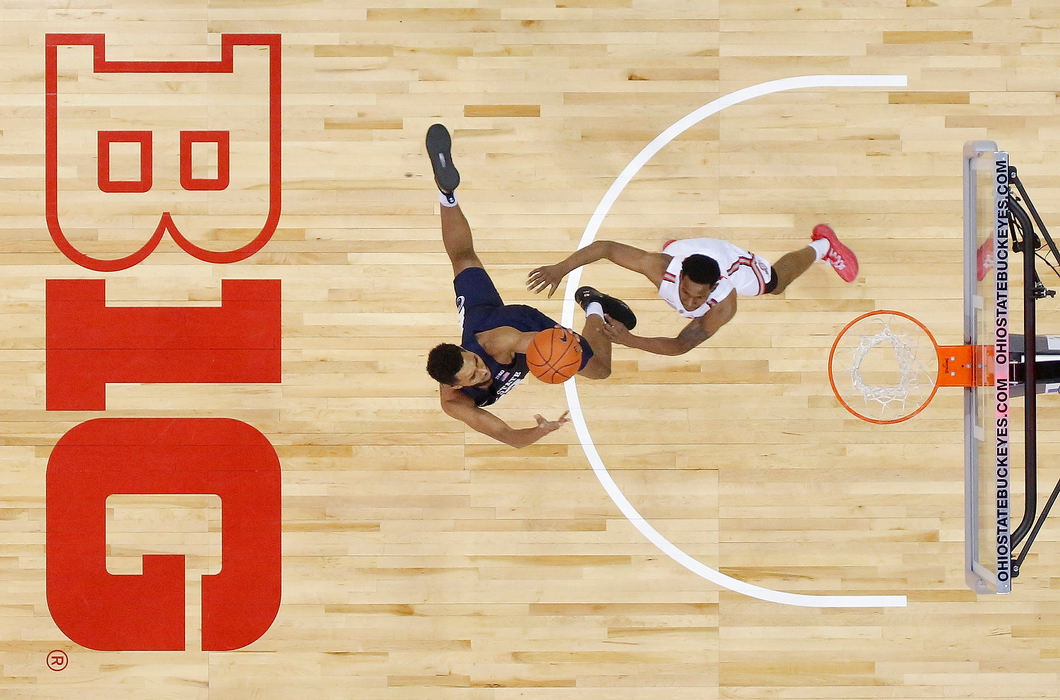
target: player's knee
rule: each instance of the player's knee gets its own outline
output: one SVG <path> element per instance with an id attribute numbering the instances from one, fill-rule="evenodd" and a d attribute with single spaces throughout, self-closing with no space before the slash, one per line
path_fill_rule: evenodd
<path id="1" fill-rule="evenodd" d="M 603 362 L 598 356 L 594 356 L 578 374 L 588 379 L 605 379 L 609 377 L 611 373 L 611 368 L 610 363 Z"/>
<path id="2" fill-rule="evenodd" d="M 791 281 L 785 277 L 787 276 L 780 274 L 776 274 L 776 282 L 774 287 L 767 293 L 774 295 L 779 295 L 783 293 Z"/>
<path id="3" fill-rule="evenodd" d="M 454 277 L 467 268 L 478 267 L 484 267 L 481 261 L 473 250 L 466 254 L 455 254 L 450 256 L 454 272 Z"/>

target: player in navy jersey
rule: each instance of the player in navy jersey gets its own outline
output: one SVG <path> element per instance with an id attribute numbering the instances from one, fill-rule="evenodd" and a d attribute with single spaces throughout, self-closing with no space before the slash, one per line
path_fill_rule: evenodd
<path id="1" fill-rule="evenodd" d="M 553 422 L 535 414 L 536 426 L 516 429 L 483 408 L 496 402 L 528 374 L 525 351 L 538 331 L 558 326 L 553 320 L 532 306 L 505 305 L 474 250 L 470 227 L 456 200 L 455 192 L 460 180 L 451 158 L 451 137 L 443 125 L 435 124 L 427 131 L 426 146 L 440 193 L 442 240 L 453 267 L 456 302 L 461 323 L 461 344 L 443 343 L 432 349 L 428 357 L 427 371 L 440 385 L 441 407 L 447 414 L 464 422 L 477 431 L 514 447 L 526 447 L 569 421 L 566 413 Z M 586 321 L 579 338 L 582 349 L 581 376 L 592 379 L 604 379 L 611 373 L 611 342 L 604 335 L 604 313 L 631 328 L 636 324 L 636 317 L 625 303 L 586 287 L 579 290 L 579 303 L 586 312 Z"/>

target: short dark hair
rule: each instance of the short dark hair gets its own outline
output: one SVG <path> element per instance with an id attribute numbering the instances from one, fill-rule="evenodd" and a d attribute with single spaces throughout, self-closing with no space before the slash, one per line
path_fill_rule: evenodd
<path id="1" fill-rule="evenodd" d="M 700 254 L 694 254 L 685 258 L 682 264 L 682 273 L 688 277 L 691 281 L 700 284 L 711 285 L 717 282 L 720 278 L 720 269 L 718 264 L 713 258 Z"/>
<path id="2" fill-rule="evenodd" d="M 433 348 L 428 355 L 427 371 L 430 376 L 441 383 L 451 385 L 456 382 L 456 375 L 463 365 L 462 347 L 451 343 L 442 343 Z"/>

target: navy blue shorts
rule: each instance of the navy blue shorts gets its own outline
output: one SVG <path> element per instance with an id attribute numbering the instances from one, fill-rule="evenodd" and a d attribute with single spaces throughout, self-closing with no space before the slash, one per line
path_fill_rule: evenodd
<path id="1" fill-rule="evenodd" d="M 468 267 L 454 278 L 454 288 L 456 295 L 456 304 L 461 318 L 462 332 L 462 344 L 467 348 L 469 336 L 473 344 L 475 334 L 503 326 L 510 326 L 524 332 L 544 330 L 559 325 L 537 309 L 526 305 L 505 305 L 491 279 L 482 267 Z M 594 355 L 587 340 L 579 335 L 582 352 L 582 369 Z"/>
<path id="2" fill-rule="evenodd" d="M 457 307 L 465 309 L 481 306 L 496 307 L 504 306 L 504 303 L 491 279 L 484 269 L 480 267 L 469 267 L 460 272 L 454 279 L 454 287 L 457 299 Z"/>

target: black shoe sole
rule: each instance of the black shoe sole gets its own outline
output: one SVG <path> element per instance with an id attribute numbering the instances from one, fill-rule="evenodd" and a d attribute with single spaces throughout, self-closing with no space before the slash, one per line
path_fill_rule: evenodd
<path id="1" fill-rule="evenodd" d="M 460 181 L 459 173 L 453 164 L 451 153 L 451 138 L 447 129 L 442 124 L 435 124 L 428 128 L 426 139 L 426 146 L 433 170 L 435 181 L 440 191 L 446 194 L 452 194 L 459 185 Z"/>
<path id="2" fill-rule="evenodd" d="M 622 301 L 616 298 L 600 292 L 592 287 L 584 286 L 576 291 L 574 297 L 577 303 L 584 309 L 592 302 L 599 302 L 607 316 L 622 323 L 630 330 L 635 329 L 637 322 L 637 318 L 633 311 Z"/>

